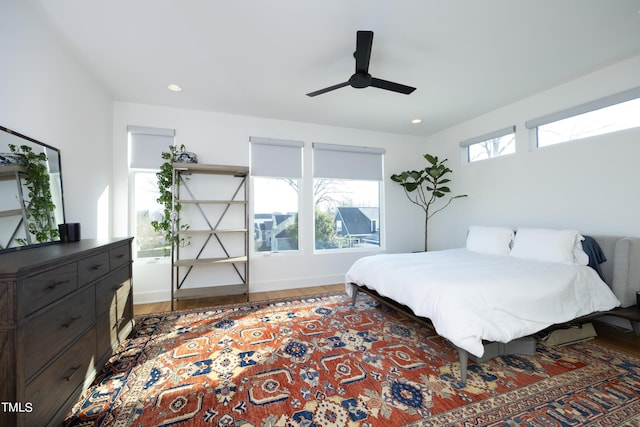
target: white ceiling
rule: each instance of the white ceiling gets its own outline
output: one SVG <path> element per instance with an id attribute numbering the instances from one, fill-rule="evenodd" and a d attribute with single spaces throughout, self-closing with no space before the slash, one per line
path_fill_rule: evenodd
<path id="1" fill-rule="evenodd" d="M 640 0 L 282 0 L 29 0 L 35 11 L 45 19 L 116 100 L 322 124 L 424 136 L 640 53 Z M 347 87 L 312 98 L 305 93 L 346 81 L 353 72 L 356 30 L 374 30 L 370 72 L 375 77 L 417 87 L 412 95 L 402 95 L 374 88 L 358 89 Z M 185 88 L 180 94 L 167 91 L 166 84 L 175 82 Z M 412 118 L 424 119 L 418 126 L 409 123 Z"/>

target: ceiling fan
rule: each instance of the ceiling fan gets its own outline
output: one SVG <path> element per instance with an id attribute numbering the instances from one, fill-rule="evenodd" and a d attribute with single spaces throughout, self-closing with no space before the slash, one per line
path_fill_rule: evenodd
<path id="1" fill-rule="evenodd" d="M 411 94 L 416 88 L 385 80 L 376 78 L 371 76 L 368 72 L 371 53 L 373 37 L 373 31 L 357 31 L 356 50 L 354 53 L 355 63 L 355 73 L 350 77 L 348 81 L 309 93 L 306 95 L 312 97 L 349 85 L 354 88 L 365 88 L 370 86 L 404 94 Z"/>

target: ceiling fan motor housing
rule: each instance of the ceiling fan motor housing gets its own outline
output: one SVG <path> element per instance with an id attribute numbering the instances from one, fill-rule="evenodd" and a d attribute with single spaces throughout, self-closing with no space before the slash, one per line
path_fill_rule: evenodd
<path id="1" fill-rule="evenodd" d="M 355 73 L 350 77 L 349 82 L 352 87 L 362 89 L 360 88 L 365 88 L 371 85 L 372 79 L 371 74 L 367 73 Z"/>

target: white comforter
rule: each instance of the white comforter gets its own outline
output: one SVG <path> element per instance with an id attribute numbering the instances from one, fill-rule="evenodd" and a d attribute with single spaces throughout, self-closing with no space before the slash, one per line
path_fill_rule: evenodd
<path id="1" fill-rule="evenodd" d="M 535 333 L 553 324 L 565 322 L 596 311 L 609 310 L 621 304 L 593 269 L 587 266 L 525 260 L 509 256 L 487 255 L 463 249 L 452 249 L 422 253 L 378 255 L 361 258 L 354 263 L 345 276 L 347 292 L 352 293 L 351 283 L 362 285 L 411 308 L 416 315 L 429 318 L 439 334 L 457 346 L 479 357 L 483 356 L 482 340 L 505 342 Z"/>

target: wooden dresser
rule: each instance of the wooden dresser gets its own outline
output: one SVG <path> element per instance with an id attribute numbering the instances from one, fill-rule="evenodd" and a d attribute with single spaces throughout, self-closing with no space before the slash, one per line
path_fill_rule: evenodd
<path id="1" fill-rule="evenodd" d="M 82 240 L 78 242 L 60 243 L 0 254 L 0 426 L 39 426 L 58 425 L 84 389 L 91 384 L 100 369 L 118 345 L 133 329 L 132 273 L 131 238 L 99 240 Z"/>

